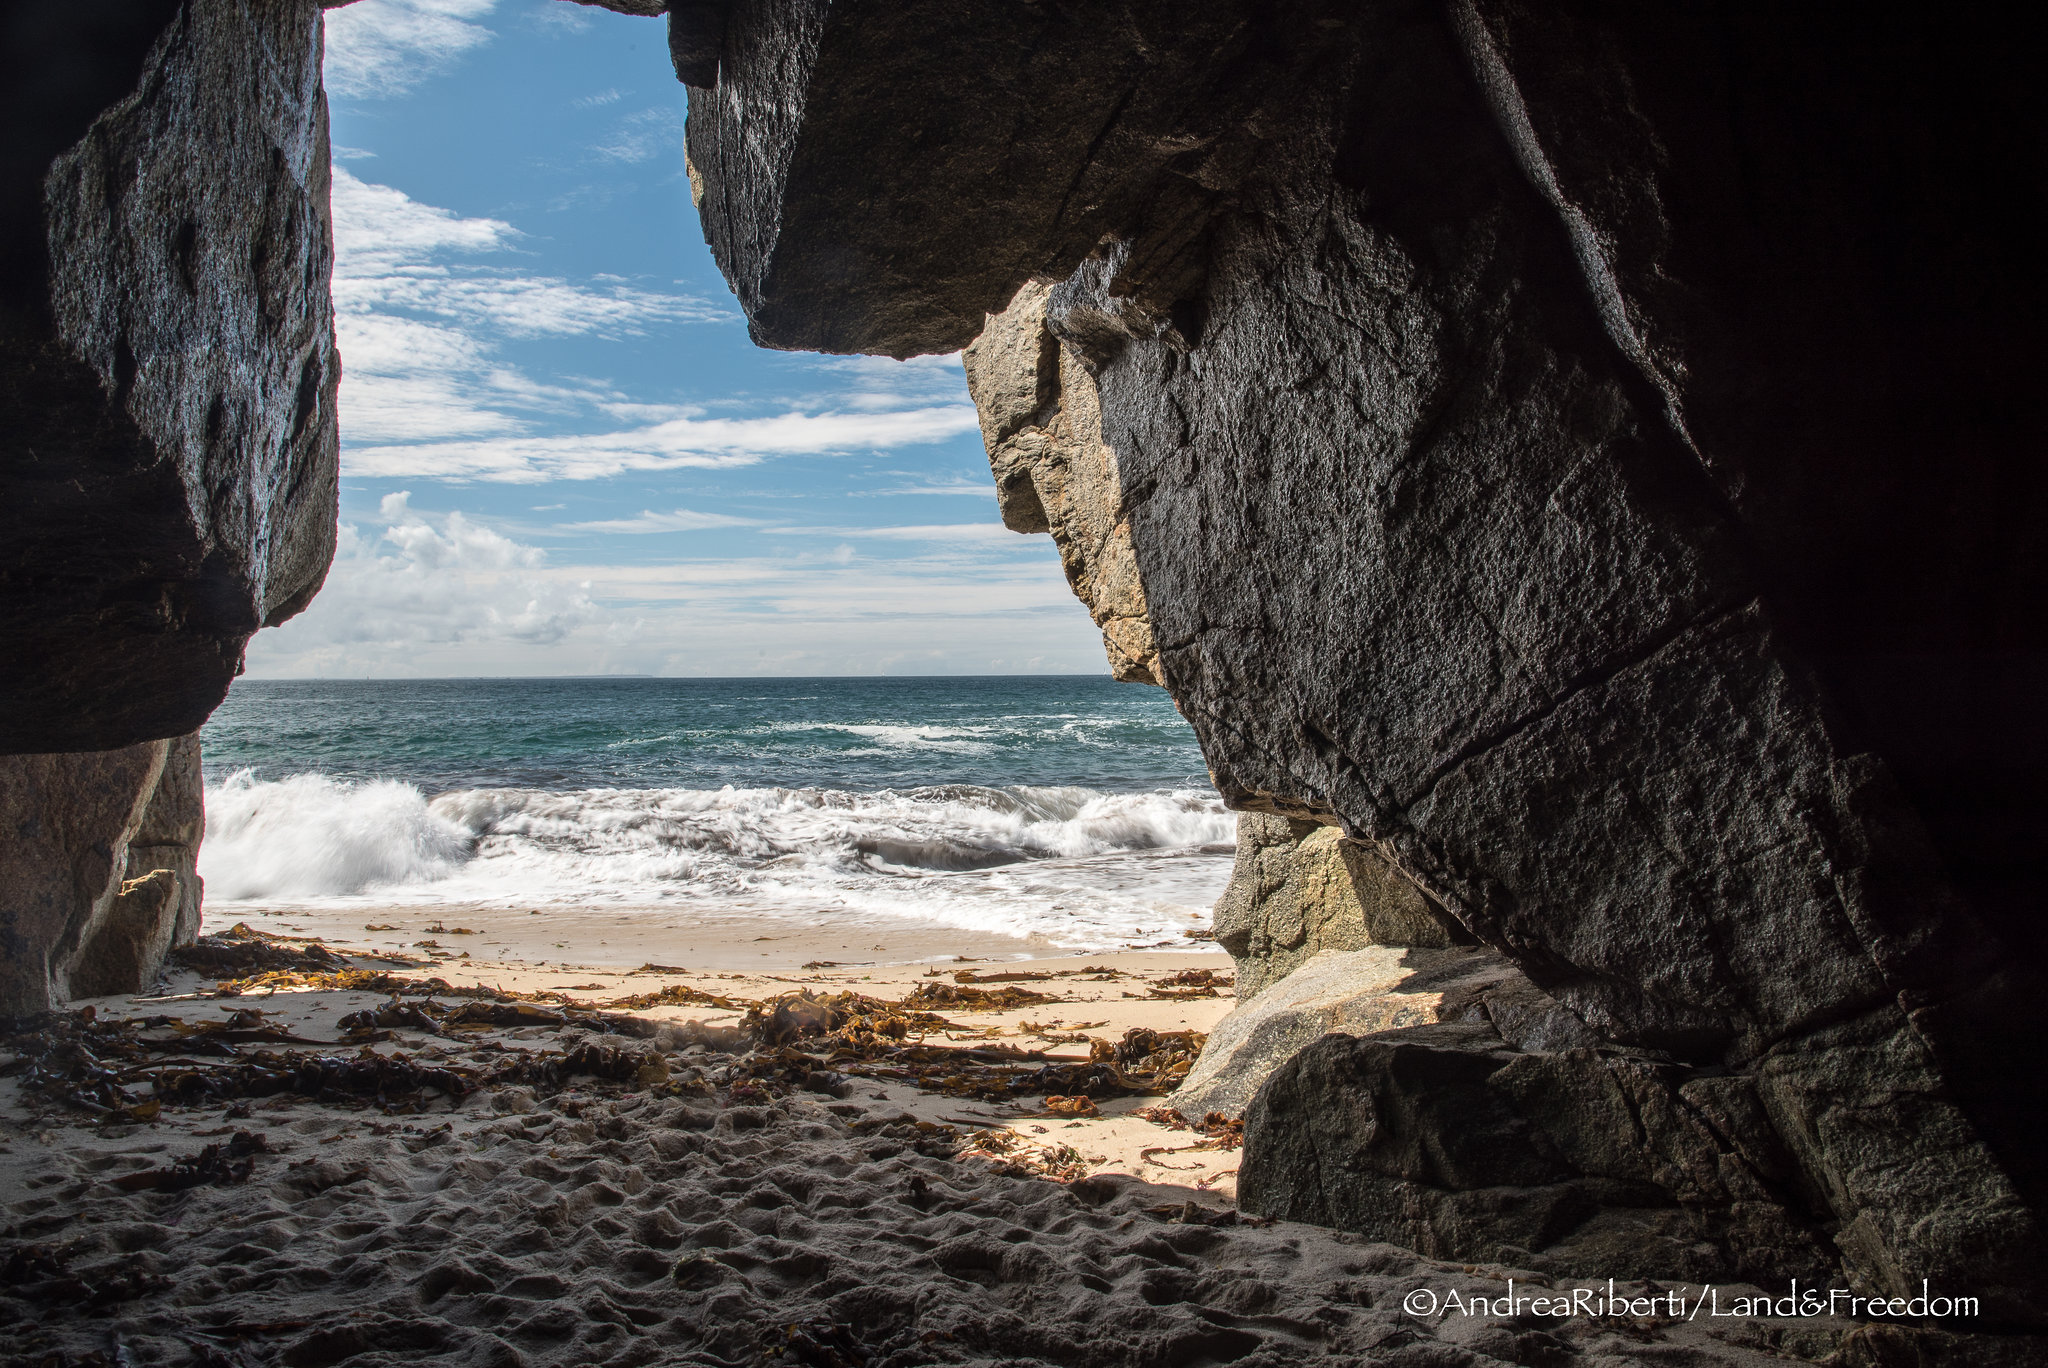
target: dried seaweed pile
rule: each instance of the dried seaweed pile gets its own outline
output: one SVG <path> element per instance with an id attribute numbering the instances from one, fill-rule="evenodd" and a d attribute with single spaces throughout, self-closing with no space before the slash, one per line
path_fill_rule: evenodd
<path id="1" fill-rule="evenodd" d="M 1094 1039 L 1089 1060 L 1062 1059 L 988 1039 L 932 1010 L 995 1011 L 1059 999 L 1007 981 L 1059 977 L 1042 971 L 954 972 L 952 982 L 923 982 L 899 1001 L 802 989 L 761 1001 L 733 998 L 679 984 L 592 1004 L 554 993 L 518 993 L 359 969 L 321 944 L 268 935 L 240 924 L 179 952 L 190 966 L 239 976 L 219 981 L 213 996 L 235 998 L 266 989 L 303 988 L 383 993 L 387 1001 L 341 1018 L 335 1040 L 308 1039 L 267 1023 L 263 1011 L 239 1007 L 223 1019 L 190 1021 L 167 1015 L 100 1021 L 90 1009 L 18 1023 L 4 1043 L 16 1056 L 0 1073 L 19 1077 L 25 1097 L 93 1115 L 102 1125 L 153 1121 L 165 1106 L 210 1106 L 285 1095 L 406 1115 L 455 1102 L 484 1088 L 523 1087 L 551 1095 L 587 1078 L 631 1089 L 722 1096 L 742 1106 L 802 1090 L 845 1097 L 855 1077 L 902 1083 L 941 1095 L 1007 1103 L 1043 1096 L 1054 1115 L 1093 1116 L 1095 1099 L 1162 1095 L 1177 1086 L 1201 1051 L 1204 1035 L 1133 1028 L 1118 1042 Z M 697 1006 L 744 1013 L 732 1027 L 664 1023 L 620 1013 L 666 1006 Z M 490 1036 L 505 1030 L 563 1036 L 551 1045 L 510 1046 Z M 1178 989 L 1214 991 L 1217 980 L 1205 970 L 1166 981 Z"/>
<path id="2" fill-rule="evenodd" d="M 597 1003 L 583 1003 L 559 991 L 524 992 L 496 987 L 453 985 L 439 977 L 416 979 L 357 967 L 319 942 L 278 936 L 238 923 L 227 932 L 210 935 L 173 952 L 176 962 L 203 973 L 222 975 L 213 990 L 213 996 L 232 997 L 290 989 L 378 992 L 393 995 L 449 997 L 558 1004 L 567 1007 L 605 1011 L 635 1011 L 664 1006 L 693 1006 L 740 1012 L 753 1004 L 675 983 L 654 992 L 631 994 Z M 439 928 L 443 934 L 477 934 L 467 928 Z M 681 972 L 649 964 L 644 971 Z M 400 963 L 422 963 L 399 956 Z"/>
<path id="3" fill-rule="evenodd" d="M 172 949 L 171 960 L 190 969 L 223 978 L 278 972 L 295 973 L 326 973 L 346 968 L 348 961 L 316 940 L 287 938 L 263 932 L 238 922 L 226 931 L 200 937 L 196 942 Z"/>
<path id="4" fill-rule="evenodd" d="M 1214 998 L 1224 991 L 1234 990 L 1235 978 L 1231 974 L 1207 968 L 1185 970 L 1159 980 L 1150 987 L 1150 996 L 1165 998 Z"/>
<path id="5" fill-rule="evenodd" d="M 925 1009 L 938 1007 L 976 1011 L 999 1011 L 1056 1001 L 1052 995 L 1013 986 L 991 989 L 934 982 L 919 983 L 903 1000 L 904 1006 Z"/>
<path id="6" fill-rule="evenodd" d="M 1206 1112 L 1201 1120 L 1190 1120 L 1169 1106 L 1148 1106 L 1132 1113 L 1169 1130 L 1191 1130 L 1204 1139 L 1193 1145 L 1184 1145 L 1184 1149 L 1243 1149 L 1245 1145 L 1245 1121 L 1242 1116 L 1226 1116 L 1221 1112 Z"/>
<path id="7" fill-rule="evenodd" d="M 342 1041 L 312 1040 L 265 1025 L 261 1012 L 242 1008 L 223 1020 L 191 1022 L 163 1015 L 101 1021 L 92 1009 L 42 1016 L 16 1028 L 3 1042 L 16 1058 L 0 1068 L 0 1076 L 17 1076 L 25 1096 L 94 1115 L 101 1123 L 154 1120 L 164 1105 L 208 1105 L 290 1094 L 320 1101 L 377 1105 L 393 1113 L 422 1111 L 434 1095 L 457 1099 L 486 1086 L 517 1085 L 557 1088 L 578 1075 L 637 1082 L 668 1077 L 659 1052 L 584 1039 L 563 1050 L 507 1050 L 490 1041 L 492 1052 L 464 1063 L 438 1047 L 414 1052 L 379 1052 L 374 1044 L 396 1039 L 392 1027 L 440 1036 L 512 1026 L 648 1035 L 653 1023 L 601 1014 L 548 1012 L 523 1003 L 404 1004 L 395 999 L 385 1007 L 344 1018 Z M 311 1046 L 305 1050 L 248 1047 L 272 1045 Z"/>
<path id="8" fill-rule="evenodd" d="M 1134 1027 L 1119 1044 L 1099 1040 L 1089 1062 L 1062 1060 L 1002 1043 L 967 1047 L 923 1044 L 925 1033 L 954 1025 L 941 1016 L 914 1009 L 926 1000 L 915 991 L 896 1004 L 848 992 L 830 996 L 793 993 L 755 1005 L 739 1027 L 764 1046 L 734 1065 L 756 1079 L 832 1090 L 831 1076 L 812 1081 L 809 1075 L 860 1076 L 903 1082 L 936 1094 L 1002 1101 L 1037 1095 L 1098 1098 L 1165 1093 L 1178 1084 L 1200 1052 L 1205 1036 L 1195 1032 L 1161 1033 Z M 919 985 L 953 992 L 964 991 L 952 985 Z"/>
<path id="9" fill-rule="evenodd" d="M 999 1173 L 1015 1177 L 1041 1177 L 1072 1184 L 1086 1177 L 1092 1157 L 1061 1141 L 1042 1142 L 1008 1129 L 992 1128 L 973 1133 L 958 1151 L 958 1157 L 984 1160 L 991 1163 Z"/>
<path id="10" fill-rule="evenodd" d="M 0 1074 L 19 1076 L 24 1095 L 93 1115 L 103 1123 L 152 1121 L 164 1105 L 213 1105 L 288 1094 L 406 1114 L 489 1087 L 522 1086 L 552 1093 L 583 1076 L 647 1089 L 723 1090 L 740 1102 L 805 1090 L 844 1096 L 853 1076 L 905 1082 L 937 1094 L 1004 1102 L 1040 1095 L 1069 1099 L 1162 1094 L 1177 1084 L 1201 1049 L 1201 1034 L 1133 1029 L 1117 1044 L 1099 1040 L 1090 1061 L 1061 1060 L 1004 1043 L 963 1047 L 925 1043 L 928 1035 L 955 1025 L 940 1015 L 850 992 L 822 996 L 799 992 L 752 1004 L 737 1027 L 678 1026 L 582 1007 L 552 1008 L 523 999 L 407 1000 L 397 997 L 340 1019 L 338 1040 L 312 1040 L 268 1025 L 258 1009 L 240 1008 L 223 1019 L 191 1022 L 167 1015 L 100 1021 L 91 1009 L 39 1018 L 16 1029 L 4 1042 L 16 1057 Z M 480 1037 L 503 1028 L 568 1033 L 576 1037 L 557 1048 L 514 1049 Z M 663 1049 L 723 1054 L 727 1060 L 678 1083 Z M 405 1032 L 430 1038 L 425 1048 L 380 1050 L 376 1046 L 405 1043 Z M 637 1037 L 629 1046 L 603 1037 Z"/>

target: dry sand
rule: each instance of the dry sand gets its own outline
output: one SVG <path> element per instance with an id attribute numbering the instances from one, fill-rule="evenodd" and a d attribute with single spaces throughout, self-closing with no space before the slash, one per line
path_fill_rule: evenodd
<path id="1" fill-rule="evenodd" d="M 1505 1268 L 1450 1266 L 1317 1227 L 1242 1221 L 1231 1206 L 1236 1155 L 1132 1114 L 1161 1098 L 1106 1100 L 1097 1119 L 1049 1115 L 1041 1097 L 986 1103 L 873 1077 L 776 1097 L 733 1077 L 733 1012 L 670 1006 L 635 1012 L 655 1038 L 521 1024 L 432 1035 L 401 1028 L 368 1045 L 229 1044 L 236 1051 L 304 1049 L 361 1065 L 360 1054 L 493 1071 L 588 1046 L 660 1060 L 656 1072 L 426 1093 L 396 1106 L 292 1094 L 165 1106 L 152 1120 L 103 1122 L 23 1091 L 18 1066 L 0 1080 L 0 1347 L 11 1364 L 807 1364 L 822 1368 L 929 1363 L 1183 1364 L 1328 1362 L 1433 1365 L 1778 1361 L 1852 1351 L 1874 1332 L 1837 1322 L 1672 1323 L 1669 1316 L 1409 1315 L 1404 1298 L 1544 1290 L 1550 1279 Z M 679 983 L 738 1000 L 847 989 L 889 1000 L 960 970 L 1050 974 L 1018 983 L 1062 1000 L 995 1013 L 947 1008 L 961 1050 L 994 1041 L 1081 1062 L 1090 1046 L 1045 1035 L 1119 1039 L 1128 1028 L 1205 1031 L 1232 1005 L 1229 997 L 1159 998 L 1157 982 L 1186 970 L 1228 968 L 1219 955 L 1139 953 L 1002 963 L 801 968 L 818 946 L 779 947 L 766 964 L 734 969 L 731 945 L 695 972 L 623 972 L 618 962 L 546 962 L 476 952 L 401 972 L 596 1002 Z M 322 1042 L 338 1042 L 340 1017 L 384 1003 L 382 995 L 330 990 L 212 996 L 210 983 L 183 973 L 160 998 L 98 1000 L 99 1019 L 227 1020 Z M 211 1180 L 178 1191 L 128 1190 L 120 1181 L 230 1143 Z M 445 908 L 411 939 L 468 944 Z"/>

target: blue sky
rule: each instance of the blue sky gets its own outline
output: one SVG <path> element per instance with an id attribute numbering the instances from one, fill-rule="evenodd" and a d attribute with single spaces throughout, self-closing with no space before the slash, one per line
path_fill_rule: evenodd
<path id="1" fill-rule="evenodd" d="M 669 72 L 664 23 L 551 0 L 365 0 L 327 14 L 327 74 L 332 107 L 343 455 L 342 545 L 325 589 L 305 615 L 251 642 L 252 677 L 647 673 L 672 675 L 1105 672 L 1101 641 L 1063 581 L 1051 540 L 1004 531 L 957 358 L 838 358 L 757 350 L 703 242 L 682 159 L 683 89 Z"/>

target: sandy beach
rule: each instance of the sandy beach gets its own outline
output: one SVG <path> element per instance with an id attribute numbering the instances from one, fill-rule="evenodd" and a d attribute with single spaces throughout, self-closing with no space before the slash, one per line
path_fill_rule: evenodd
<path id="1" fill-rule="evenodd" d="M 543 977 L 557 966 L 594 970 L 601 979 L 650 964 L 674 964 L 688 972 L 788 973 L 812 964 L 830 964 L 833 981 L 930 968 L 930 962 L 1060 958 L 1073 953 L 1041 935 L 1021 936 L 897 918 L 854 924 L 841 909 L 822 910 L 815 922 L 718 914 L 697 906 L 563 905 L 511 908 L 502 905 L 437 902 L 429 904 L 317 904 L 219 908 L 209 913 L 213 927 L 241 920 L 272 934 L 313 937 L 369 953 L 393 952 L 451 965 L 467 956 L 474 970 Z M 1182 960 L 1227 970 L 1229 961 L 1220 949 L 1180 949 Z M 1124 953 L 1155 949 L 1155 937 L 1128 940 Z M 1142 962 L 1164 964 L 1167 959 L 1148 956 Z"/>
<path id="2" fill-rule="evenodd" d="M 647 943 L 615 931 L 594 963 L 545 938 L 609 928 L 541 918 L 512 948 L 544 942 L 560 958 L 484 952 L 446 911 L 422 925 L 252 950 L 299 966 L 227 978 L 182 969 L 149 997 L 101 999 L 11 1039 L 0 1097 L 0 1340 L 19 1364 L 811 1364 L 821 1368 L 928 1363 L 1184 1364 L 1297 1362 L 1442 1364 L 1821 1359 L 1873 1332 L 1829 1321 L 1704 1327 L 1678 1315 L 1411 1314 L 1412 1296 L 1490 1298 L 1553 1284 L 1536 1270 L 1444 1265 L 1335 1231 L 1245 1219 L 1234 1209 L 1235 1135 L 1172 1113 L 1170 1091 L 1018 1092 L 1023 1080 L 1171 1080 L 1177 1032 L 1206 1033 L 1232 1006 L 1225 956 L 1163 953 L 826 965 L 817 938 L 725 946 L 695 966 L 620 967 Z"/>

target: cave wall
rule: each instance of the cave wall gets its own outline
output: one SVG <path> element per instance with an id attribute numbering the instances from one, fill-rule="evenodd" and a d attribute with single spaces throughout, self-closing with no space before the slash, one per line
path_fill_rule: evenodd
<path id="1" fill-rule="evenodd" d="M 1000 515 L 1010 531 L 1052 535 L 1067 579 L 1101 631 L 1112 675 L 1120 681 L 1159 684 L 1157 652 L 1133 547 L 1114 451 L 1102 441 L 1099 398 L 1093 377 L 1078 355 L 1061 344 L 1045 326 L 1050 287 L 1026 284 L 1003 313 L 993 318 L 963 352 L 963 364 L 995 480 Z"/>
<path id="2" fill-rule="evenodd" d="M 333 551 L 338 492 L 337 359 L 328 286 L 332 266 L 326 102 L 320 79 L 321 8 L 311 0 L 246 5 L 226 0 L 89 0 L 8 5 L 0 29 L 0 353 L 0 641 L 0 754 L 109 750 L 193 732 L 225 694 L 251 633 L 294 615 L 320 586 Z"/>
<path id="3" fill-rule="evenodd" d="M 224 696 L 252 632 L 297 613 L 320 586 L 334 548 L 339 478 L 326 102 L 321 83 L 321 7 L 310 0 L 86 0 L 8 5 L 0 22 L 0 364 L 0 788 L 0 1016 L 34 1013 L 76 997 L 146 989 L 171 945 L 196 935 L 201 907 L 195 855 L 203 828 L 197 728 Z"/>
<path id="4" fill-rule="evenodd" d="M 1709 1225 L 1728 1271 L 1784 1273 L 1830 1259 L 1859 1287 L 1977 1292 L 2010 1324 L 2038 1321 L 2048 1163 L 2028 1010 L 2043 989 L 2048 646 L 2038 323 L 2048 288 L 2033 240 L 2045 187 L 2039 22 L 1984 10 L 1857 12 L 1720 3 L 1675 11 L 1592 0 L 1283 0 L 1267 3 L 741 0 L 676 6 L 669 20 L 705 234 L 764 345 L 905 355 L 977 345 L 971 371 L 1010 525 L 1050 530 L 1124 677 L 1164 683 L 1195 728 L 1220 791 L 1238 808 L 1327 831 L 1316 859 L 1372 859 L 1483 947 L 1430 953 L 1491 956 L 1598 1041 L 1539 1042 L 1455 1019 L 1326 1038 L 1286 1061 L 1247 1107 L 1246 1204 L 1416 1242 L 1408 1198 L 1469 1212 L 1460 1192 L 1555 1188 L 1593 1222 L 1653 1187 Z M 175 747 L 223 696 L 249 634 L 302 608 L 332 556 L 337 472 L 325 119 L 315 4 L 98 0 L 9 8 L 0 60 L 0 418 L 9 498 L 0 502 L 0 808 L 15 839 L 0 900 L 0 1012 L 34 1011 L 183 934 L 182 855 L 181 806 L 160 788 Z M 1490 1129 L 1515 1140 L 1419 1178 L 1382 1119 L 1420 1143 Z M 1616 1152 L 1557 1134 L 1557 1096 L 1591 1117 L 1664 1117 Z"/>
<path id="5" fill-rule="evenodd" d="M 177 886 L 168 921 L 169 945 L 191 944 L 199 932 L 204 884 L 197 871 L 197 859 L 205 829 L 201 740 L 197 732 L 171 740 L 164 767 L 142 821 L 128 844 L 124 878 L 131 880 L 145 878 L 159 870 L 170 871 Z"/>
<path id="6" fill-rule="evenodd" d="M 68 965 L 84 942 L 109 919 L 121 894 L 127 845 L 141 823 L 164 765 L 169 743 L 156 740 L 106 753 L 0 757 L 0 822 L 9 836 L 8 855 L 0 874 L 0 1016 L 19 1017 L 42 1011 L 69 998 Z"/>
<path id="7" fill-rule="evenodd" d="M 204 824 L 199 737 L 193 735 L 102 752 L 0 756 L 0 831 L 7 835 L 6 859 L 0 861 L 0 1018 L 31 1016 L 76 998 L 146 991 L 154 982 L 172 945 L 190 943 L 200 930 L 202 887 L 195 864 Z"/>
<path id="8" fill-rule="evenodd" d="M 1237 1001 L 1246 1003 L 1314 957 L 1328 951 L 1357 951 L 1374 944 L 1441 948 L 1472 941 L 1470 936 L 1369 845 L 1347 839 L 1332 825 L 1249 811 L 1239 816 L 1236 854 L 1229 883 L 1215 906 L 1212 924 L 1216 942 L 1234 958 Z"/>
<path id="9" fill-rule="evenodd" d="M 1758 1152 L 1778 1153 L 1847 1275 L 1864 1286 L 1968 1285 L 2020 1320 L 2043 1278 L 2044 1082 L 2026 1056 L 2027 1009 L 2042 986 L 2044 582 L 2042 412 L 2024 398 L 2040 353 L 2041 35 L 1970 12 L 1843 15 L 1723 3 L 1677 12 L 1595 3 L 1148 4 L 998 6 L 742 0 L 729 12 L 714 87 L 692 87 L 689 139 L 708 239 L 765 345 L 896 354 L 954 349 L 1044 292 L 1044 330 L 1091 381 L 1161 679 L 1196 729 L 1218 786 L 1233 806 L 1331 826 L 1374 852 L 1609 1043 L 1692 1080 L 1735 1075 L 1757 1104 L 1731 1121 Z M 1314 1210 L 1315 1192 L 1287 1191 L 1254 1106 L 1245 1185 L 1273 1210 Z M 1016 484 L 1003 404 L 983 404 L 998 478 Z M 1370 1074 L 1327 1068 L 1320 1106 L 1356 1105 Z M 1323 1169 L 1356 1158 L 1332 1131 Z"/>

